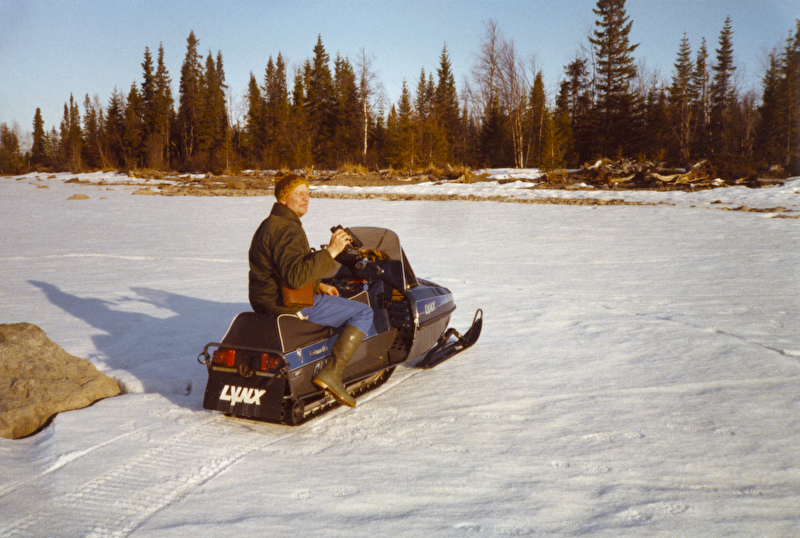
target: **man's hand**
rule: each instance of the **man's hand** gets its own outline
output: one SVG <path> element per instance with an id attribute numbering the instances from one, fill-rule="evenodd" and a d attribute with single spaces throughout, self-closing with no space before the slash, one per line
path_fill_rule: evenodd
<path id="1" fill-rule="evenodd" d="M 339 229 L 334 232 L 328 245 L 326 248 L 334 259 L 335 257 L 344 251 L 348 244 L 352 243 L 352 239 L 348 233 L 343 229 Z"/>
<path id="2" fill-rule="evenodd" d="M 320 293 L 328 295 L 333 295 L 338 296 L 340 295 L 338 290 L 336 287 L 323 283 L 319 283 L 319 289 Z"/>

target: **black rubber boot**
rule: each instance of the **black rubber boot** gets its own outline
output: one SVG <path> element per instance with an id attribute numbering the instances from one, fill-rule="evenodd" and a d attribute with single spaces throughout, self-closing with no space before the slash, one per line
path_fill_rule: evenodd
<path id="1" fill-rule="evenodd" d="M 339 402 L 350 407 L 356 407 L 356 399 L 348 393 L 342 381 L 342 375 L 353 354 L 365 338 L 365 334 L 357 328 L 351 325 L 346 325 L 335 342 L 333 347 L 332 356 L 324 367 L 312 380 L 315 385 L 326 390 Z"/>

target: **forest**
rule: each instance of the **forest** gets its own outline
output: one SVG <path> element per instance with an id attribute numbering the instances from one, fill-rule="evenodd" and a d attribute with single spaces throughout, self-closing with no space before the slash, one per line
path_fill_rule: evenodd
<path id="1" fill-rule="evenodd" d="M 720 177 L 757 174 L 778 177 L 800 174 L 800 19 L 766 58 L 761 93 L 736 87 L 732 22 L 727 17 L 712 52 L 704 39 L 694 51 L 685 33 L 679 43 L 669 80 L 640 69 L 629 35 L 633 22 L 626 13 L 625 0 L 597 0 L 595 29 L 565 68 L 555 96 L 547 97 L 542 73 L 516 50 L 494 21 L 486 22 L 472 74 L 457 91 L 446 45 L 442 49 L 436 73 L 421 70 L 419 76 L 404 82 L 399 100 L 391 104 L 381 92 L 371 57 L 363 49 L 357 58 L 329 57 L 320 35 L 310 57 L 289 74 L 281 54 L 269 59 L 260 79 L 252 73 L 239 110 L 234 111 L 226 82 L 222 51 L 202 56 L 194 31 L 189 34 L 175 97 L 161 45 L 155 57 L 145 48 L 141 77 L 126 93 L 116 89 L 105 104 L 98 96 L 68 97 L 59 127 L 46 128 L 39 108 L 34 114 L 31 148 L 21 152 L 19 130 L 0 123 L 0 173 L 15 174 L 31 171 L 80 171 L 94 169 L 141 169 L 233 173 L 246 169 L 377 169 L 416 170 L 431 167 L 534 167 L 546 170 L 577 167 L 600 158 L 661 162 L 674 167 L 687 167 L 704 159 L 713 164 Z"/>

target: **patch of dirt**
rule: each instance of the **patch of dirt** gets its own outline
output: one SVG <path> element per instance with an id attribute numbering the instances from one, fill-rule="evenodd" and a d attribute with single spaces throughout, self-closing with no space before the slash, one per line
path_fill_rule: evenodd
<path id="1" fill-rule="evenodd" d="M 753 178 L 744 178 L 734 181 L 711 179 L 713 171 L 705 162 L 698 163 L 687 172 L 663 170 L 658 164 L 624 161 L 601 161 L 576 171 L 552 171 L 540 177 L 530 189 L 541 190 L 591 191 L 644 190 L 660 191 L 677 190 L 693 191 L 740 185 L 756 188 L 782 183 L 760 181 Z M 143 170 L 128 173 L 131 178 L 153 180 L 150 184 L 134 181 L 101 182 L 100 185 L 122 185 L 143 187 L 133 194 L 156 194 L 164 196 L 271 196 L 277 179 L 281 177 L 273 172 L 253 172 L 229 176 L 166 173 L 156 171 Z M 330 171 L 312 171 L 305 174 L 311 186 L 383 187 L 390 186 L 405 186 L 423 183 L 446 184 L 490 181 L 509 182 L 518 180 L 494 180 L 487 174 L 464 173 L 438 176 L 430 172 L 415 174 L 403 174 L 396 171 L 380 171 L 361 173 Z M 351 192 L 347 193 L 330 193 L 312 189 L 312 197 L 334 199 L 378 199 L 392 201 L 484 201 L 530 204 L 582 205 L 628 205 L 635 206 L 672 204 L 630 201 L 619 199 L 545 197 L 525 199 L 499 195 L 483 197 L 469 194 L 408 194 Z M 742 206 L 737 208 L 719 207 L 724 210 L 776 213 L 779 218 L 799 218 L 787 214 L 795 211 L 784 208 L 753 209 Z M 73 177 L 66 183 L 85 183 Z"/>

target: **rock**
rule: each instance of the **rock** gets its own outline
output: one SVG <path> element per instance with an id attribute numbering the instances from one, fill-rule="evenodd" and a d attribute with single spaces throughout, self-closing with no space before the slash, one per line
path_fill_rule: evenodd
<path id="1" fill-rule="evenodd" d="M 243 181 L 230 181 L 226 183 L 226 188 L 234 190 L 244 190 L 248 188 L 247 184 Z"/>
<path id="2" fill-rule="evenodd" d="M 89 199 L 89 196 L 84 194 L 76 194 L 68 198 L 68 200 L 84 200 Z"/>
<path id="3" fill-rule="evenodd" d="M 156 195 L 157 193 L 151 189 L 147 188 L 143 188 L 133 192 L 132 194 L 135 195 Z"/>
<path id="4" fill-rule="evenodd" d="M 64 411 L 83 408 L 100 399 L 118 395 L 120 390 L 116 382 L 98 371 L 89 361 L 71 355 L 49 339 L 41 328 L 29 323 L 0 324 L 0 436 L 8 438 L 20 438 L 35 432 L 54 414 Z"/>

